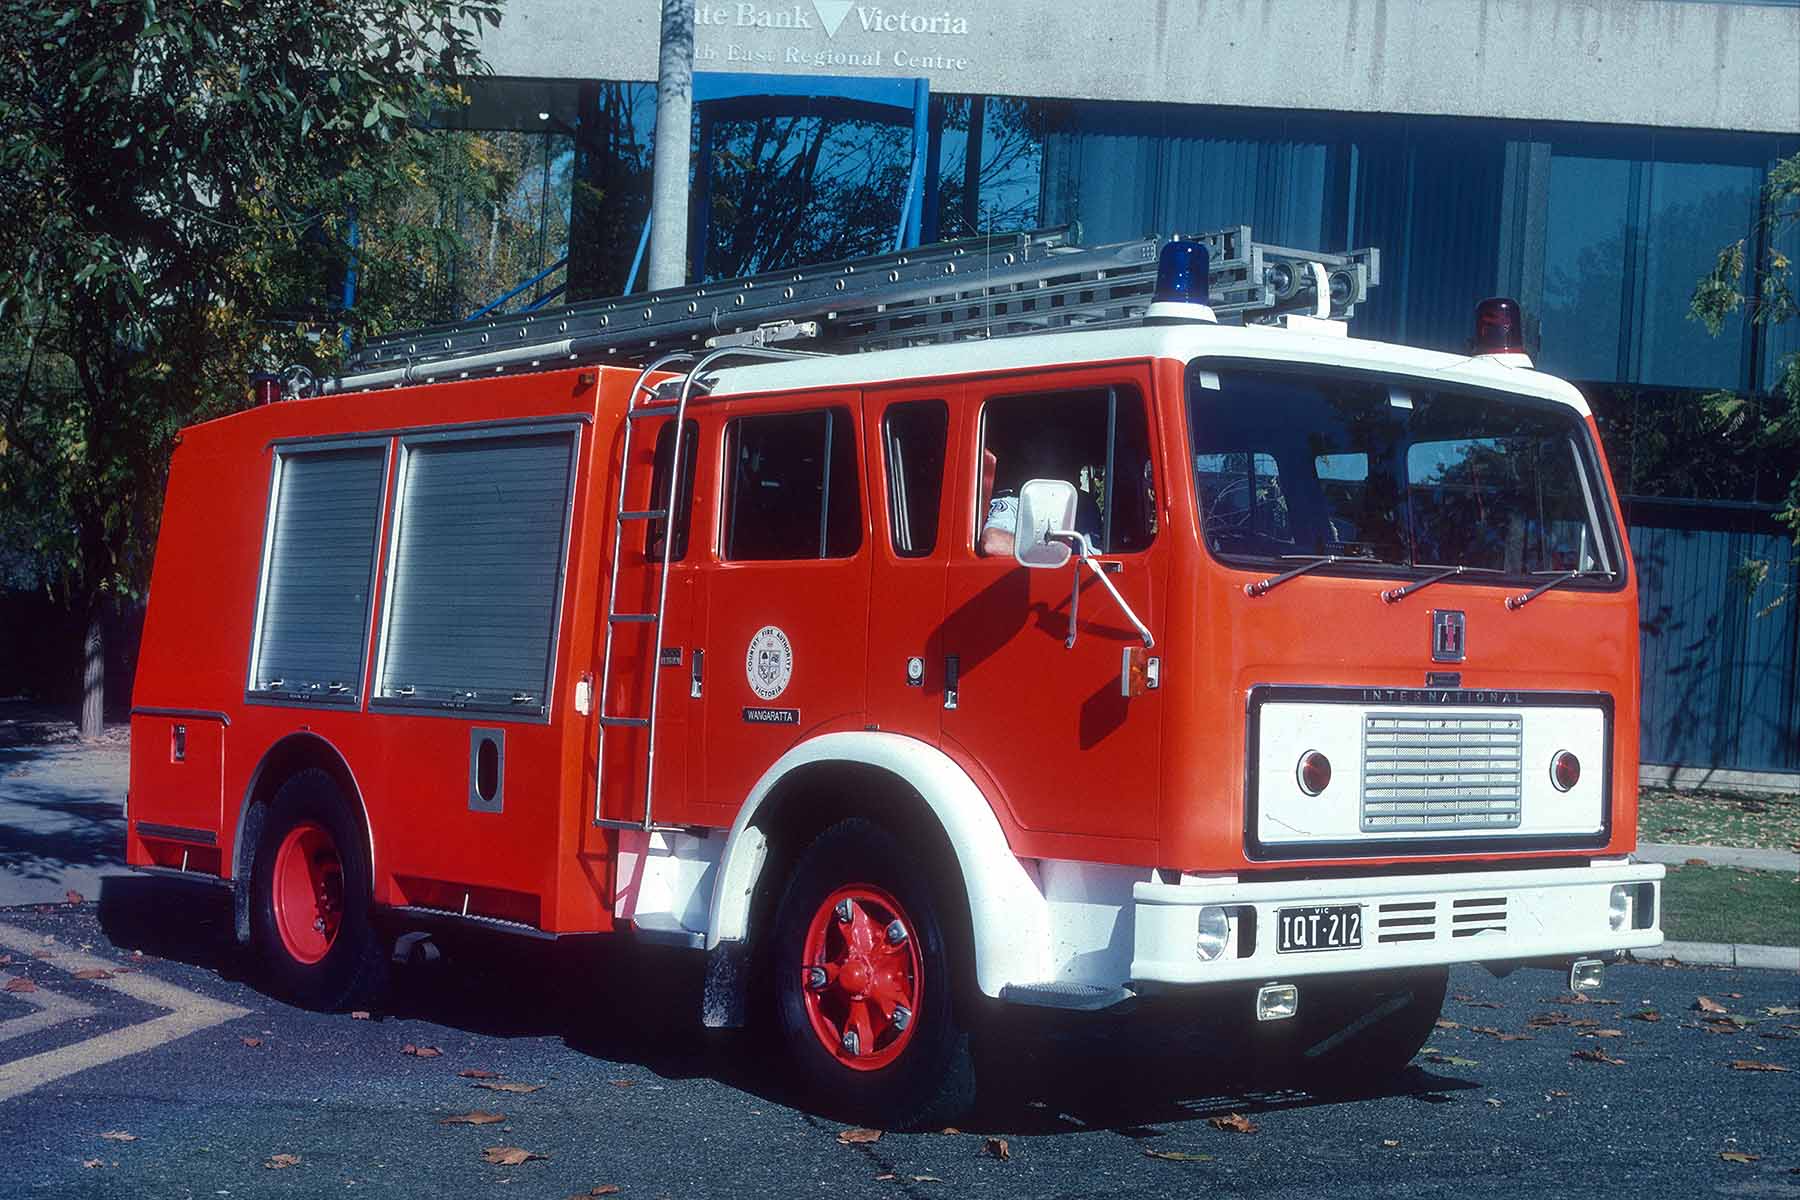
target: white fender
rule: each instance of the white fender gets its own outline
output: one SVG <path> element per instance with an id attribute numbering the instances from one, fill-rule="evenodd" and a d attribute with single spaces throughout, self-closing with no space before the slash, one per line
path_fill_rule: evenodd
<path id="1" fill-rule="evenodd" d="M 905 781 L 918 793 L 943 829 L 955 853 L 970 908 L 977 985 L 984 994 L 997 998 L 1003 985 L 1051 978 L 1048 904 L 1012 851 L 985 795 L 953 760 L 934 747 L 897 733 L 845 732 L 818 736 L 788 751 L 763 774 L 742 806 L 727 838 L 712 899 L 706 947 L 746 938 L 751 897 L 766 854 L 766 841 L 752 825 L 766 800 L 788 773 L 810 764 L 836 762 L 863 764 L 887 771 Z"/>

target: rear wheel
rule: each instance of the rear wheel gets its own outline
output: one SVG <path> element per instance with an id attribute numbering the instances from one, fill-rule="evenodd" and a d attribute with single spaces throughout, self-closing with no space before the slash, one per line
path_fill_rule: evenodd
<path id="1" fill-rule="evenodd" d="M 857 1119 L 898 1129 L 942 1123 L 966 1109 L 975 1095 L 969 1036 L 959 1016 L 952 954 L 947 946 L 940 902 L 914 857 L 890 832 L 859 817 L 826 829 L 802 854 L 776 915 L 772 959 L 776 1023 L 783 1054 L 814 1099 Z"/>
<path id="2" fill-rule="evenodd" d="M 372 875 L 358 826 L 352 821 L 344 795 L 330 775 L 314 768 L 293 776 L 277 791 L 262 830 L 251 878 L 251 916 L 253 940 L 269 991 L 300 1006 L 329 1011 L 371 1000 L 385 979 L 386 960 L 379 936 L 371 923 Z"/>

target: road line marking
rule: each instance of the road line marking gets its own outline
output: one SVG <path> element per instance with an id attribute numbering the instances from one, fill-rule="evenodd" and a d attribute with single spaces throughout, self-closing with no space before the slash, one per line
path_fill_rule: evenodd
<path id="1" fill-rule="evenodd" d="M 144 1053 L 179 1038 L 249 1014 L 249 1010 L 193 993 L 160 979 L 133 970 L 131 974 L 94 978 L 91 982 L 137 1000 L 170 1010 L 166 1015 L 70 1045 L 0 1065 L 0 1104 L 54 1081 L 128 1056 Z M 71 950 L 16 927 L 0 924 L 0 946 L 27 952 L 48 951 L 49 956 L 39 961 L 68 972 L 120 970 L 120 964 Z M 73 1005 L 80 1002 L 60 998 Z M 25 998 L 39 993 L 24 993 Z"/>
<path id="2" fill-rule="evenodd" d="M 83 1002 L 43 989 L 30 992 L 8 993 L 12 997 L 35 1007 L 37 1011 L 0 1023 L 0 1042 L 39 1032 L 71 1020 L 93 1015 L 96 1010 Z M 0 972 L 0 980 L 13 978 Z"/>

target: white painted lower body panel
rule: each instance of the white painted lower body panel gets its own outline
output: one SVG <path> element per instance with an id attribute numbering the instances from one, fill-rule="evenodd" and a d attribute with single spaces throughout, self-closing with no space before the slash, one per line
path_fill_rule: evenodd
<path id="1" fill-rule="evenodd" d="M 1660 945 L 1661 864 L 1613 863 L 1579 867 L 1263 882 L 1137 883 L 1133 889 L 1133 955 L 1125 982 L 1185 985 L 1275 979 L 1441 965 L 1585 955 Z M 1280 953 L 1277 948 L 1278 911 L 1284 907 L 1355 905 L 1361 909 L 1362 947 Z M 1613 929 L 1608 918 L 1612 887 L 1621 884 L 1650 884 L 1654 897 L 1646 928 Z M 1232 935 L 1223 954 L 1209 962 L 1200 960 L 1195 944 L 1201 908 L 1220 906 L 1232 911 Z M 1244 910 L 1254 910 L 1255 937 L 1250 938 Z"/>

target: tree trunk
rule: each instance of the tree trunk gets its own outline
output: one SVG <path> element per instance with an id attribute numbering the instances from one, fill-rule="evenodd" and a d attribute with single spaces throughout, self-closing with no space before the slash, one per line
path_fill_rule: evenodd
<path id="1" fill-rule="evenodd" d="M 88 605 L 83 657 L 83 688 L 79 733 L 83 739 L 97 739 L 102 735 L 104 728 L 104 697 L 105 649 L 103 607 L 96 599 Z"/>

